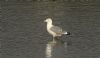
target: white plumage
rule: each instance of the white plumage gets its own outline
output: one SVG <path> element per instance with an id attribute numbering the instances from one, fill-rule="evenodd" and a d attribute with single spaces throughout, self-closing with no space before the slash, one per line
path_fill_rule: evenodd
<path id="1" fill-rule="evenodd" d="M 60 36 L 64 34 L 69 34 L 67 32 L 62 30 L 63 29 L 57 26 L 54 26 L 52 23 L 52 19 L 51 18 L 47 18 L 44 22 L 47 22 L 47 30 L 49 33 L 50 34 L 53 36 L 53 41 L 56 36 Z"/>

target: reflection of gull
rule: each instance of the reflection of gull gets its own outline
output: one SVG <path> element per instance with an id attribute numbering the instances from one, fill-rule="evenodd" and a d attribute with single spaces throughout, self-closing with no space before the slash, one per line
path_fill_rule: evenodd
<path id="1" fill-rule="evenodd" d="M 63 34 L 69 34 L 67 32 L 62 30 L 63 29 L 57 26 L 54 26 L 52 23 L 52 19 L 51 18 L 47 18 L 44 22 L 47 22 L 47 30 L 49 33 L 50 34 L 53 36 L 53 40 L 54 42 L 54 38 L 57 36 L 61 36 Z"/>
<path id="2" fill-rule="evenodd" d="M 52 44 L 47 44 L 46 51 L 46 58 L 51 58 L 52 56 L 52 48 L 53 48 Z"/>

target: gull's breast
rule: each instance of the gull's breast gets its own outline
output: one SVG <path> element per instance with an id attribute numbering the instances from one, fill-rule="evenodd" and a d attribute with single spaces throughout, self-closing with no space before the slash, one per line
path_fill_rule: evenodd
<path id="1" fill-rule="evenodd" d="M 49 25 L 48 23 L 47 28 L 48 33 L 54 36 L 56 36 L 56 33 L 49 29 L 54 25 Z"/>
<path id="2" fill-rule="evenodd" d="M 54 36 L 56 36 L 56 33 L 52 31 L 49 29 L 46 30 L 50 33 L 48 34 L 50 34 Z"/>

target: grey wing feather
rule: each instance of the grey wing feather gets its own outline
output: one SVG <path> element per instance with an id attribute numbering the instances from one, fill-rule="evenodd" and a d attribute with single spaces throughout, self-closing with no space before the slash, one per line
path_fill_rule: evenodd
<path id="1" fill-rule="evenodd" d="M 62 28 L 61 28 L 57 26 L 54 26 L 50 28 L 50 30 L 56 33 L 62 33 Z"/>

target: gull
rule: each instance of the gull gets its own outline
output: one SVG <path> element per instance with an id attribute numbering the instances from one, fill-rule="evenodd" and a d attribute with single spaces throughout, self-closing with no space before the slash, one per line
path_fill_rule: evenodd
<path id="1" fill-rule="evenodd" d="M 64 35 L 62 34 L 67 34 L 69 33 L 63 30 L 61 30 L 63 29 L 59 27 L 52 24 L 52 19 L 51 18 L 47 18 L 47 19 L 43 21 L 47 23 L 47 30 L 49 34 L 53 36 L 53 42 L 55 42 L 55 37 L 60 36 Z"/>

